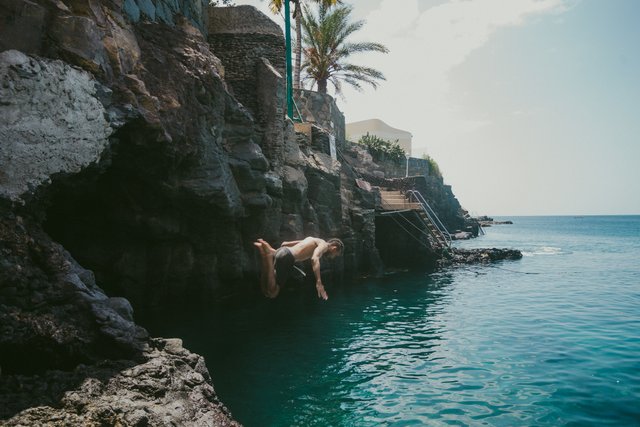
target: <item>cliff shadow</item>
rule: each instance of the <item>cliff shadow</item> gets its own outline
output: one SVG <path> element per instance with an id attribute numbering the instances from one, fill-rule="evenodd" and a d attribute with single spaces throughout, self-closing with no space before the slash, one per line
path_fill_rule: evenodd
<path id="1" fill-rule="evenodd" d="M 413 211 L 376 215 L 375 221 L 376 233 L 376 244 L 382 260 L 386 268 L 395 269 L 407 269 L 425 271 L 433 271 L 436 267 L 436 262 L 439 256 L 432 248 L 432 244 L 429 239 L 428 233 L 419 219 Z"/>

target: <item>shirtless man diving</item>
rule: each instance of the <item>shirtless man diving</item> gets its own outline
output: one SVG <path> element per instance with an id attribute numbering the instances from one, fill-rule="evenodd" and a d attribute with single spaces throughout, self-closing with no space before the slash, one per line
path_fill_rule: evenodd
<path id="1" fill-rule="evenodd" d="M 334 258 L 342 253 L 344 246 L 340 239 L 332 239 L 325 241 L 319 238 L 309 237 L 302 240 L 283 242 L 280 247 L 276 250 L 263 239 L 258 239 L 254 244 L 260 251 L 262 260 L 261 281 L 261 289 L 264 295 L 270 298 L 275 298 L 284 285 L 296 262 L 311 259 L 316 282 L 316 287 L 319 299 L 327 300 L 328 296 L 321 281 L 320 264 L 320 258 L 325 255 L 329 258 Z"/>

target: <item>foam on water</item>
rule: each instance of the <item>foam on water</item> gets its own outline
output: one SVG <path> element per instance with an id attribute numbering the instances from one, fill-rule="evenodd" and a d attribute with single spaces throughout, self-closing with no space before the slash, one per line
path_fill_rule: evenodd
<path id="1" fill-rule="evenodd" d="M 523 256 L 528 256 L 549 255 L 555 255 L 562 254 L 563 250 L 558 247 L 542 246 L 538 247 L 528 250 L 522 250 Z"/>

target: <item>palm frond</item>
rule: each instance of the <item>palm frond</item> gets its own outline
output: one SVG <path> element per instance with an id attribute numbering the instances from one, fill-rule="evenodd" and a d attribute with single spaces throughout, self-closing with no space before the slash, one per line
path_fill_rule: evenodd
<path id="1" fill-rule="evenodd" d="M 289 1 L 287 0 L 270 0 L 269 5 L 270 11 L 274 14 L 279 14 L 283 8 L 284 6 L 284 1 Z"/>
<path id="2" fill-rule="evenodd" d="M 376 88 L 381 81 L 386 79 L 380 71 L 370 67 L 354 65 L 345 61 L 353 55 L 364 52 L 376 52 L 385 53 L 389 51 L 383 44 L 372 42 L 362 42 L 352 43 L 348 41 L 351 35 L 362 28 L 365 22 L 361 21 L 350 22 L 351 6 L 344 5 L 328 8 L 327 2 L 337 2 L 333 0 L 315 0 L 319 4 L 315 12 L 305 7 L 303 11 L 302 22 L 304 53 L 304 60 L 302 64 L 306 81 L 315 81 L 319 91 L 326 90 L 327 81 L 332 84 L 337 94 L 342 94 L 342 82 L 352 86 L 358 90 L 362 90 L 362 85 L 366 84 Z"/>

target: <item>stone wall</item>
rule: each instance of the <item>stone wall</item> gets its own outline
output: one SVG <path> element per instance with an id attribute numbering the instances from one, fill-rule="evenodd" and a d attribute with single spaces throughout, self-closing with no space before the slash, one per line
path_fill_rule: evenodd
<path id="1" fill-rule="evenodd" d="M 406 176 L 430 176 L 430 169 L 429 162 L 426 160 L 418 158 L 410 157 L 408 161 L 408 175 L 407 172 L 407 162 L 405 158 L 398 162 L 394 161 L 380 161 L 378 162 L 382 170 L 387 178 L 402 178 Z"/>
<path id="2" fill-rule="evenodd" d="M 285 65 L 285 47 L 283 34 L 281 29 L 278 25 L 252 6 L 239 6 L 235 7 L 209 7 L 208 41 L 214 54 L 221 60 L 224 66 L 224 78 L 230 88 L 230 92 L 255 116 L 258 112 L 257 94 L 257 70 L 262 62 L 262 58 L 266 59 L 279 74 L 284 75 Z"/>
<path id="3" fill-rule="evenodd" d="M 303 89 L 296 89 L 294 92 L 294 99 L 303 121 L 315 124 L 335 136 L 337 145 L 345 143 L 345 120 L 344 116 L 337 106 L 334 99 L 329 95 Z"/>
<path id="4" fill-rule="evenodd" d="M 408 170 L 407 167 L 407 161 L 405 157 L 399 161 L 383 159 L 374 161 L 379 166 L 377 170 L 378 174 L 386 178 L 403 178 L 406 176 L 430 176 L 430 168 L 428 160 L 410 157 L 408 161 Z"/>

